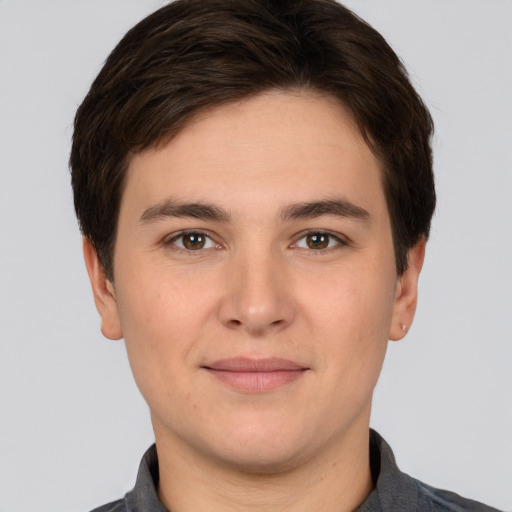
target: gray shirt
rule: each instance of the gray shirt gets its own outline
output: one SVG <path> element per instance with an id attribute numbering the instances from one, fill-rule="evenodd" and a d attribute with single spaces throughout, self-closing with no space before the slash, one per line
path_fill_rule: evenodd
<path id="1" fill-rule="evenodd" d="M 401 472 L 398 467 L 390 447 L 378 433 L 371 429 L 370 436 L 370 459 L 373 479 L 375 483 L 373 491 L 355 512 L 499 512 L 498 510 L 472 500 L 466 499 L 452 492 L 433 488 Z M 98 508 L 91 512 L 168 512 L 158 498 L 157 489 L 159 478 L 157 452 L 154 444 L 145 454 L 140 465 L 136 482 L 134 489 L 126 494 L 124 498 Z"/>

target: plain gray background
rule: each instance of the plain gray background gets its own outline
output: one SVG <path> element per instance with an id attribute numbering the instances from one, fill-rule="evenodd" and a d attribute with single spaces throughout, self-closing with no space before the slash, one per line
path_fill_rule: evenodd
<path id="1" fill-rule="evenodd" d="M 123 343 L 102 339 L 81 255 L 81 243 L 73 211 L 67 164 L 73 114 L 110 50 L 134 23 L 165 2 L 149 0 L 0 0 L 0 458 L 0 511 L 80 512 L 123 495 L 133 484 L 140 457 L 153 439 L 147 409 L 132 381 Z M 512 510 L 512 231 L 511 98 L 512 2 L 508 0 L 350 0 L 345 3 L 380 30 L 407 65 L 436 122 L 435 161 L 439 201 L 420 289 L 420 301 L 415 324 L 404 342 L 391 344 L 375 397 L 373 424 L 391 444 L 402 469 L 433 485 L 448 488 L 506 510 Z"/>

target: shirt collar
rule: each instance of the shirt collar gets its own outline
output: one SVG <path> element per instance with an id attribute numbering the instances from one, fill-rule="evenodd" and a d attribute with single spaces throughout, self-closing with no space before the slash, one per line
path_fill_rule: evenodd
<path id="1" fill-rule="evenodd" d="M 126 495 L 125 499 L 127 512 L 168 512 L 159 499 L 157 490 L 159 479 L 158 459 L 157 455 L 156 446 L 153 444 L 146 452 L 140 464 L 136 482 L 134 489 Z"/>
<path id="2" fill-rule="evenodd" d="M 370 461 L 375 484 L 373 490 L 364 502 L 357 510 L 357 512 L 390 512 L 398 510 L 410 510 L 412 504 L 418 503 L 418 488 L 415 480 L 406 474 L 401 472 L 397 465 L 391 448 L 381 436 L 376 431 L 370 430 Z"/>
<path id="3" fill-rule="evenodd" d="M 418 490 L 415 480 L 400 471 L 397 465 L 391 448 L 377 432 L 370 430 L 370 461 L 375 485 L 373 490 L 364 502 L 357 510 L 357 512 L 391 512 L 399 510 L 409 510 L 412 504 L 418 502 Z M 125 501 L 128 512 L 168 512 L 159 500 L 157 489 L 159 480 L 158 461 L 156 446 L 152 445 L 148 450 L 141 461 L 135 486 L 133 490 L 126 495 Z"/>

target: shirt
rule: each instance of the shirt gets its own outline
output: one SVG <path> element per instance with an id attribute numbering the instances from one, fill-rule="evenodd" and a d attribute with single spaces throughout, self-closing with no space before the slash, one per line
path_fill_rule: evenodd
<path id="1" fill-rule="evenodd" d="M 494 512 L 499 512 L 498 510 L 475 501 L 464 498 L 455 493 L 434 488 L 419 481 L 400 471 L 397 465 L 391 448 L 377 432 L 370 430 L 370 459 L 372 474 L 375 484 L 373 490 L 362 504 L 354 512 Z M 157 488 L 159 479 L 158 462 L 156 448 L 154 444 L 145 454 L 140 465 L 136 482 L 134 489 L 126 494 L 124 499 L 119 500 L 95 509 L 91 512 L 169 512 L 158 499 Z"/>

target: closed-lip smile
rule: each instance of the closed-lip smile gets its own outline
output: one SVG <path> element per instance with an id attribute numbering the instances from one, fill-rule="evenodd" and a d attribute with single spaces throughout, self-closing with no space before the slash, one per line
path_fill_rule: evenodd
<path id="1" fill-rule="evenodd" d="M 249 393 L 259 393 L 273 390 L 295 381 L 301 377 L 309 368 L 289 360 L 280 358 L 272 358 L 256 359 L 240 357 L 219 360 L 203 366 L 202 368 L 209 372 L 211 375 L 230 387 L 242 392 Z"/>

